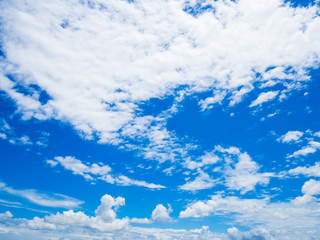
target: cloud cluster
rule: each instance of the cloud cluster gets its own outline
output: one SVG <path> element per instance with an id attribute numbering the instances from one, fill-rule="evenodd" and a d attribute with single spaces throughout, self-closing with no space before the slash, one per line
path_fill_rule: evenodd
<path id="1" fill-rule="evenodd" d="M 204 189 L 208 189 L 218 184 L 224 184 L 228 189 L 235 190 L 239 190 L 242 194 L 254 190 L 256 185 L 265 185 L 269 183 L 270 177 L 274 176 L 274 173 L 269 172 L 259 173 L 260 167 L 255 161 L 253 161 L 247 152 L 241 152 L 240 148 L 234 147 L 224 148 L 218 145 L 219 146 L 215 146 L 214 150 L 206 153 L 195 161 L 186 160 L 185 167 L 192 170 L 196 169 L 198 176 L 193 180 L 189 181 L 178 188 L 184 190 L 195 191 Z M 214 169 L 210 168 L 212 173 L 209 174 L 200 169 L 203 168 L 208 168 L 208 166 L 214 166 Z M 216 176 L 214 177 L 209 175 Z"/>
<path id="2" fill-rule="evenodd" d="M 61 229 L 77 227 L 89 228 L 100 231 L 105 232 L 112 232 L 122 230 L 128 227 L 129 221 L 127 218 L 121 219 L 117 219 L 115 211 L 118 207 L 124 205 L 125 201 L 124 198 L 118 197 L 114 198 L 109 195 L 104 195 L 101 199 L 101 203 L 95 212 L 97 216 L 91 217 L 80 211 L 75 213 L 73 210 L 66 211 L 52 215 L 46 216 L 43 219 L 36 217 L 34 219 L 27 221 L 27 227 L 34 229 L 38 229 L 55 230 L 59 228 Z"/>
<path id="3" fill-rule="evenodd" d="M 31 220 L 14 218 L 12 214 L 8 211 L 0 214 L 0 237 L 10 240 L 18 237 L 22 237 L 27 240 L 42 239 L 48 240 L 53 238 L 62 239 L 77 239 L 81 240 L 88 239 L 127 239 L 131 240 L 146 239 L 166 239 L 170 240 L 177 239 L 185 240 L 204 239 L 211 239 L 222 240 L 223 234 L 215 234 L 209 231 L 207 226 L 197 229 L 186 230 L 184 229 L 171 229 L 149 228 L 133 227 L 129 223 L 151 223 L 154 221 L 166 222 L 171 220 L 169 214 L 172 210 L 170 206 L 166 209 L 162 204 L 158 204 L 152 213 L 152 219 L 139 219 L 135 218 L 131 219 L 127 217 L 121 219 L 117 218 L 116 210 L 125 204 L 125 199 L 121 197 L 115 198 L 107 194 L 101 198 L 101 203 L 95 211 L 95 216 L 90 216 L 81 211 L 76 212 L 72 210 L 57 213 L 55 214 L 47 215 L 43 218 L 35 217 Z"/>
<path id="4" fill-rule="evenodd" d="M 270 198 L 250 199 L 245 199 L 233 196 L 213 195 L 210 200 L 202 201 L 196 201 L 188 205 L 185 210 L 181 211 L 179 217 L 182 218 L 200 218 L 214 215 L 226 217 L 230 219 L 229 224 L 239 224 L 253 229 L 251 233 L 242 233 L 235 228 L 228 229 L 231 239 L 252 239 L 244 236 L 254 236 L 255 229 L 260 228 L 259 233 L 265 233 L 268 237 L 260 239 L 280 239 L 288 237 L 294 239 L 299 239 L 299 237 L 304 237 L 307 239 L 312 239 L 312 237 L 318 236 L 319 232 L 316 227 L 319 223 L 319 212 L 318 210 L 320 202 L 314 198 L 310 201 L 300 201 L 298 205 L 296 199 L 289 202 L 273 202 Z M 306 194 L 319 194 L 319 183 L 315 181 L 310 181 L 304 184 L 303 191 Z M 274 236 L 270 233 L 276 233 L 276 238 L 270 238 Z"/>
<path id="5" fill-rule="evenodd" d="M 185 94 L 213 91 L 212 97 L 199 101 L 202 110 L 226 99 L 233 105 L 241 101 L 252 89 L 257 80 L 266 88 L 281 83 L 286 89 L 281 94 L 299 88 L 309 79 L 307 69 L 318 65 L 320 51 L 318 6 L 314 5 L 304 8 L 294 8 L 280 0 L 265 0 L 258 4 L 253 0 L 227 1 L 203 1 L 215 11 L 203 10 L 196 17 L 184 9 L 195 8 L 196 4 L 181 0 L 169 1 L 75 1 L 54 0 L 49 3 L 37 3 L 33 1 L 10 0 L 1 3 L 1 38 L 2 46 L 1 81 L 0 88 L 16 102 L 19 112 L 23 114 L 23 119 L 36 118 L 42 120 L 50 118 L 69 122 L 87 138 L 97 138 L 101 142 L 117 144 L 128 137 L 128 129 L 136 129 L 135 119 L 143 114 L 140 104 L 153 98 L 165 97 L 169 95 L 177 96 L 179 86 Z M 265 91 L 249 106 L 253 107 L 273 99 L 281 92 L 273 91 Z M 148 156 L 152 158 L 154 147 Z"/>

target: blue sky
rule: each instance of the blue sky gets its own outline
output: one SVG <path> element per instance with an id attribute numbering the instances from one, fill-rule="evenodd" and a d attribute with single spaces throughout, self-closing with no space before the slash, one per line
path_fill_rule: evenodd
<path id="1" fill-rule="evenodd" d="M 320 46 L 320 22 L 318 1 L 249 0 L 153 1 L 56 0 L 48 2 L 9 0 L 0 3 L 1 30 L 0 41 L 0 108 L 0 239 L 226 239 L 233 240 L 256 239 L 320 239 L 319 225 L 320 221 L 320 120 L 320 72 L 319 68 Z"/>

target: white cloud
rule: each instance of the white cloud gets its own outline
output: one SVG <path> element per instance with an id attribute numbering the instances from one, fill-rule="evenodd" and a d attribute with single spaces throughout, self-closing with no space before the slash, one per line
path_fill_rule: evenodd
<path id="1" fill-rule="evenodd" d="M 198 170 L 199 176 L 198 176 L 192 181 L 190 181 L 179 187 L 179 189 L 193 192 L 198 190 L 209 189 L 216 185 L 216 180 L 212 179 L 208 174 L 200 170 Z"/>
<path id="2" fill-rule="evenodd" d="M 284 143 L 296 142 L 303 136 L 303 132 L 297 131 L 288 131 L 286 134 L 277 139 L 277 141 Z"/>
<path id="3" fill-rule="evenodd" d="M 320 193 L 320 181 L 316 181 L 312 179 L 304 183 L 303 187 L 302 188 L 302 193 L 310 195 L 319 195 Z"/>
<path id="4" fill-rule="evenodd" d="M 47 223 L 68 227 L 72 227 L 76 226 L 81 227 L 86 227 L 104 232 L 112 232 L 127 229 L 129 222 L 128 218 L 118 219 L 115 211 L 119 206 L 123 206 L 125 203 L 125 199 L 121 197 L 114 198 L 106 193 L 101 199 L 101 203 L 95 211 L 96 215 L 95 217 L 91 217 L 87 215 L 83 212 L 75 212 L 71 210 L 62 213 L 58 213 L 54 215 L 45 216 L 43 220 Z"/>
<path id="5" fill-rule="evenodd" d="M 204 110 L 212 108 L 214 104 L 219 103 L 217 104 L 221 104 L 222 100 L 224 99 L 227 94 L 227 92 L 225 91 L 214 91 L 213 94 L 214 95 L 213 97 L 209 97 L 204 100 L 201 100 L 199 103 L 201 110 L 204 111 Z"/>
<path id="6" fill-rule="evenodd" d="M 308 181 L 303 184 L 301 192 L 305 195 L 297 197 L 293 200 L 293 202 L 294 204 L 299 205 L 305 205 L 305 204 L 319 200 L 313 196 L 318 195 L 320 195 L 320 181 L 316 181 L 312 179 Z"/>
<path id="7" fill-rule="evenodd" d="M 287 158 L 298 157 L 303 156 L 307 156 L 307 155 L 315 153 L 317 150 L 317 149 L 311 146 L 305 146 L 307 147 L 303 147 L 302 149 L 296 151 L 292 154 L 287 156 Z"/>
<path id="8" fill-rule="evenodd" d="M 154 210 L 153 209 L 152 215 L 151 217 L 153 221 L 164 222 L 166 222 L 171 221 L 171 217 L 169 215 L 172 211 L 171 207 L 169 204 L 168 208 L 164 207 L 162 204 L 158 204 Z"/>
<path id="9" fill-rule="evenodd" d="M 239 190 L 242 194 L 254 190 L 256 185 L 268 185 L 270 177 L 272 177 L 276 174 L 269 172 L 259 172 L 260 166 L 254 161 L 251 158 L 246 152 L 242 153 L 239 148 L 235 147 L 224 148 L 219 145 L 217 145 L 212 152 L 207 152 L 196 161 L 191 161 L 190 159 L 186 159 L 182 166 L 192 170 L 196 169 L 197 176 L 194 180 L 190 180 L 179 187 L 181 190 L 194 191 L 213 188 L 216 185 L 223 183 L 228 188 L 234 190 Z M 211 172 L 215 172 L 215 179 L 202 169 L 211 165 L 216 166 Z"/>
<path id="10" fill-rule="evenodd" d="M 35 218 L 31 220 L 27 223 L 28 228 L 36 230 L 54 230 L 56 229 L 56 225 L 49 223 L 43 221 L 45 220 L 37 217 L 33 217 Z"/>
<path id="11" fill-rule="evenodd" d="M 3 133 L 0 133 L 0 139 L 4 139 L 3 140 L 7 139 L 7 135 Z"/>
<path id="12" fill-rule="evenodd" d="M 23 190 L 15 189 L 6 185 L 5 183 L 1 182 L 0 183 L 0 191 L 3 191 L 9 194 L 21 197 L 33 203 L 38 205 L 47 207 L 66 208 L 78 208 L 83 202 L 74 198 L 60 194 L 56 194 L 56 193 L 50 195 L 43 193 L 37 191 L 33 189 L 29 189 Z"/>
<path id="13" fill-rule="evenodd" d="M 115 176 L 111 173 L 112 171 L 110 167 L 101 163 L 97 164 L 96 163 L 90 164 L 85 164 L 81 161 L 75 158 L 70 156 L 62 157 L 54 157 L 55 160 L 47 160 L 47 163 L 52 167 L 56 167 L 58 163 L 63 167 L 68 170 L 72 171 L 73 174 L 83 176 L 86 180 L 93 181 L 97 179 L 102 180 L 111 184 L 117 184 L 123 186 L 140 186 L 152 189 L 158 189 L 165 188 L 164 186 L 157 184 L 149 183 L 142 181 L 131 179 L 123 175 Z"/>
<path id="14" fill-rule="evenodd" d="M 305 69 L 316 66 L 320 50 L 319 42 L 319 18 L 317 14 L 318 7 L 293 8 L 277 0 L 262 0 L 261 5 L 252 0 L 241 0 L 236 2 L 214 1 L 206 2 L 216 10 L 204 13 L 194 17 L 184 11 L 185 1 L 143 1 L 135 2 L 119 1 L 82 3 L 76 0 L 68 1 L 56 0 L 40 4 L 33 1 L 12 0 L 3 3 L 0 13 L 3 19 L 1 39 L 6 56 L 1 65 L 1 89 L 17 102 L 18 109 L 23 115 L 23 119 L 34 117 L 41 120 L 52 118 L 69 122 L 87 138 L 97 138 L 103 143 L 119 144 L 129 137 L 124 130 L 134 126 L 136 117 L 141 115 L 139 103 L 154 98 L 177 94 L 173 90 L 182 85 L 188 94 L 211 90 L 232 95 L 230 105 L 236 104 L 253 89 L 253 82 L 280 78 L 280 83 L 290 90 L 295 89 L 309 79 Z M 143 155 L 148 158 L 167 159 L 168 154 L 164 155 L 154 146 L 145 146 Z M 255 106 L 276 97 L 277 92 L 262 93 L 250 106 Z M 17 84 L 29 90 L 30 94 L 25 95 L 14 88 Z M 51 97 L 42 103 L 39 98 L 42 89 Z M 206 106 L 221 100 L 214 97 L 203 101 Z M 32 89 L 32 84 L 38 85 L 41 90 Z M 15 76 L 15 80 L 7 78 L 7 74 Z M 256 73 L 260 73 L 262 77 L 256 78 Z M 175 158 L 169 154 L 169 159 Z M 146 140 L 150 139 L 146 133 Z"/>
<path id="15" fill-rule="evenodd" d="M 98 207 L 95 212 L 97 214 L 95 215 L 101 217 L 104 221 L 109 222 L 110 222 L 116 219 L 116 214 L 113 208 L 117 209 L 118 207 L 126 205 L 125 204 L 125 199 L 121 197 L 113 198 L 112 196 L 105 194 L 101 199 L 101 203 L 99 207 Z"/>
<path id="16" fill-rule="evenodd" d="M 297 175 L 301 174 L 310 177 L 320 177 L 320 162 L 316 162 L 314 166 L 306 167 L 302 167 L 300 166 L 296 168 L 292 169 L 291 169 L 287 172 L 292 175 Z"/>
<path id="17" fill-rule="evenodd" d="M 257 184 L 265 185 L 269 183 L 269 178 L 275 174 L 269 172 L 263 173 L 258 173 L 260 166 L 255 162 L 251 158 L 247 153 L 241 153 L 238 155 L 238 159 L 233 168 L 231 166 L 227 166 L 226 173 L 225 171 L 226 177 L 226 186 L 232 189 L 240 190 L 243 194 L 254 189 Z"/>
<path id="18" fill-rule="evenodd" d="M 79 160 L 75 158 L 70 156 L 62 157 L 59 156 L 54 158 L 55 160 L 56 161 L 50 160 L 46 161 L 53 167 L 60 163 L 65 169 L 70 170 L 71 170 L 73 174 L 82 176 L 86 179 L 89 180 L 93 180 L 93 177 L 90 175 L 99 175 L 97 176 L 106 175 L 111 171 L 111 168 L 107 165 L 100 164 L 96 164 L 94 163 L 90 165 L 86 165 L 84 164 Z"/>
<path id="19" fill-rule="evenodd" d="M 258 105 L 260 105 L 264 103 L 272 100 L 278 95 L 279 91 L 268 91 L 270 92 L 265 92 L 260 94 L 257 99 L 252 102 L 249 107 L 254 107 Z"/>
<path id="20" fill-rule="evenodd" d="M 153 221 L 147 218 L 132 218 L 131 220 L 130 218 L 130 223 L 134 223 L 145 224 L 149 224 L 153 223 Z"/>
<path id="21" fill-rule="evenodd" d="M 252 213 L 256 213 L 265 207 L 266 203 L 267 203 L 267 199 L 240 199 L 236 197 L 225 197 L 225 198 L 220 195 L 214 195 L 210 200 L 204 201 L 198 201 L 189 205 L 184 211 L 181 211 L 179 217 L 182 218 L 187 218 L 192 217 L 196 218 L 205 217 L 214 214 L 220 215 L 223 214 L 235 212 L 243 214 Z"/>
<path id="22" fill-rule="evenodd" d="M 236 227 L 232 227 L 232 228 L 227 229 L 228 234 L 228 238 L 231 240 L 240 240 L 255 239 L 268 240 L 272 240 L 276 239 L 277 234 L 275 233 L 271 233 L 266 229 L 259 227 L 254 228 L 249 231 L 243 232 L 239 231 Z"/>
<path id="23" fill-rule="evenodd" d="M 210 151 L 212 152 L 205 152 L 204 155 L 200 156 L 198 159 L 198 161 L 191 161 L 190 159 L 186 159 L 184 163 L 185 167 L 191 170 L 192 170 L 203 167 L 208 165 L 212 165 L 217 163 L 217 162 L 221 160 L 214 152 L 215 151 Z"/>
<path id="24" fill-rule="evenodd" d="M 13 216 L 11 212 L 9 211 L 4 212 L 6 213 L 0 213 L 0 219 L 12 218 Z"/>
<path id="25" fill-rule="evenodd" d="M 320 214 L 318 210 L 320 203 L 315 201 L 310 204 L 298 205 L 295 201 L 283 202 L 272 201 L 268 198 L 258 199 L 243 199 L 236 197 L 224 197 L 220 195 L 216 195 L 207 200 L 194 202 L 187 206 L 185 210 L 180 212 L 180 218 L 186 218 L 195 217 L 195 218 L 211 216 L 212 215 L 221 215 L 225 218 L 229 218 L 231 220 L 226 222 L 232 225 L 239 225 L 253 228 L 252 231 L 259 226 L 269 232 L 276 233 L 276 239 L 285 239 L 287 238 L 294 239 L 306 238 L 311 240 L 313 236 L 318 236 L 319 232 L 318 227 Z M 241 233 L 232 227 L 228 232 L 233 236 L 237 236 Z M 239 238 L 242 239 L 253 239 L 253 235 L 252 238 Z M 242 234 L 239 236 L 247 236 Z"/>

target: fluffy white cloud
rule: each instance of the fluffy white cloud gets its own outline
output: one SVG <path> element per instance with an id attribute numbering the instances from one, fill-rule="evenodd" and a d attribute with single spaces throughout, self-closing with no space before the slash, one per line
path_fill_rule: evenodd
<path id="1" fill-rule="evenodd" d="M 225 198 L 220 195 L 214 195 L 210 200 L 204 201 L 198 201 L 189 205 L 184 211 L 181 211 L 179 217 L 182 218 L 194 217 L 195 218 L 205 217 L 214 214 L 230 213 L 234 212 L 243 214 L 256 213 L 261 210 L 266 206 L 267 199 L 240 199 L 236 197 L 225 197 Z"/>
<path id="2" fill-rule="evenodd" d="M 57 226 L 51 223 L 45 222 L 44 219 L 43 219 L 37 217 L 33 217 L 35 218 L 27 222 L 27 224 L 28 228 L 36 230 L 55 230 Z"/>
<path id="3" fill-rule="evenodd" d="M 259 172 L 260 166 L 254 161 L 251 158 L 246 152 L 242 153 L 239 148 L 235 147 L 224 148 L 218 145 L 219 146 L 215 146 L 214 150 L 206 153 L 197 160 L 199 161 L 191 161 L 190 159 L 186 159 L 183 165 L 190 170 L 196 169 L 197 176 L 194 180 L 189 180 L 183 185 L 179 187 L 181 190 L 194 191 L 205 189 L 209 189 L 219 184 L 223 183 L 228 188 L 234 190 L 238 190 L 244 193 L 254 190 L 256 185 L 268 185 L 270 177 L 276 176 L 275 174 L 270 172 Z M 212 165 L 217 167 L 208 173 L 201 169 Z M 210 175 L 215 175 L 215 179 L 214 177 Z"/>
<path id="4" fill-rule="evenodd" d="M 213 187 L 216 183 L 216 180 L 212 179 L 208 174 L 200 170 L 198 170 L 199 174 L 195 179 L 184 184 L 179 187 L 182 190 L 193 191 L 193 192 L 198 190 L 209 189 Z"/>
<path id="5" fill-rule="evenodd" d="M 1 66 L 1 88 L 17 103 L 18 109 L 23 115 L 23 119 L 34 117 L 41 120 L 52 118 L 69 122 L 88 138 L 98 138 L 101 142 L 117 144 L 127 138 L 128 129 L 135 128 L 135 118 L 142 115 L 138 103 L 154 98 L 177 94 L 174 90 L 183 85 L 187 94 L 214 89 L 213 96 L 201 101 L 203 108 L 209 107 L 215 102 L 219 102 L 229 94 L 230 105 L 234 105 L 252 90 L 254 81 L 267 82 L 271 80 L 283 85 L 290 90 L 295 89 L 309 79 L 305 69 L 316 65 L 320 54 L 318 7 L 293 8 L 279 0 L 263 0 L 259 5 L 254 0 L 226 1 L 207 1 L 215 11 L 207 11 L 195 17 L 183 10 L 189 3 L 181 0 L 173 1 L 95 1 L 85 2 L 56 0 L 44 3 L 37 3 L 33 1 L 11 0 L 2 3 L 0 13 L 3 20 L 1 40 L 5 54 Z M 270 91 L 262 93 L 250 106 L 259 105 L 276 97 L 278 92 Z M 145 157 L 156 158 L 158 148 L 145 147 Z M 42 102 L 39 97 L 42 90 L 48 94 L 48 99 Z M 24 94 L 16 90 L 15 85 L 23 87 L 30 93 Z M 40 90 L 32 88 L 32 84 L 38 85 Z M 256 78 L 256 73 L 260 73 L 261 77 Z M 147 133 L 146 139 L 150 139 Z"/>
<path id="6" fill-rule="evenodd" d="M 88 180 L 93 180 L 93 177 L 90 175 L 104 175 L 108 174 L 111 170 L 111 168 L 107 165 L 103 165 L 102 163 L 98 164 L 85 165 L 79 160 L 75 158 L 70 156 L 62 157 L 59 156 L 54 158 L 56 160 L 48 160 L 47 163 L 54 167 L 55 166 L 59 163 L 65 168 L 65 169 L 70 170 L 76 175 L 80 175 L 87 179 Z"/>
<path id="7" fill-rule="evenodd" d="M 134 223 L 145 224 L 149 224 L 153 223 L 153 221 L 147 218 L 132 218 L 131 220 L 130 218 L 130 223 Z"/>
<path id="8" fill-rule="evenodd" d="M 204 155 L 200 156 L 198 159 L 198 161 L 191 161 L 190 159 L 186 159 L 184 162 L 185 167 L 191 170 L 192 170 L 203 167 L 203 166 L 212 165 L 216 163 L 221 160 L 214 152 L 214 151 L 210 152 L 205 152 Z"/>
<path id="9" fill-rule="evenodd" d="M 250 231 L 244 232 L 239 231 L 236 227 L 232 227 L 232 228 L 227 229 L 228 234 L 228 238 L 231 240 L 244 240 L 255 239 L 268 240 L 272 240 L 276 239 L 277 235 L 276 233 L 271 233 L 266 229 L 260 227 L 251 229 Z"/>
<path id="10" fill-rule="evenodd" d="M 308 181 L 303 184 L 301 192 L 305 195 L 296 197 L 293 201 L 294 204 L 301 205 L 305 205 L 305 204 L 319 200 L 315 197 L 313 196 L 320 195 L 320 181 L 316 181 L 312 179 Z"/>
<path id="11" fill-rule="evenodd" d="M 180 212 L 179 218 L 186 218 L 190 217 L 197 218 L 204 217 L 208 216 L 214 212 L 216 206 L 217 206 L 216 202 L 209 200 L 206 203 L 204 202 L 199 201 L 195 203 L 188 207 L 187 208 L 186 210 Z"/>
<path id="12" fill-rule="evenodd" d="M 298 174 L 304 175 L 310 177 L 320 177 L 320 162 L 316 162 L 314 166 L 307 167 L 303 166 L 305 167 L 300 166 L 296 168 L 292 169 L 291 169 L 287 172 L 292 175 L 300 175 Z"/>
<path id="13" fill-rule="evenodd" d="M 153 221 L 164 222 L 170 221 L 171 219 L 172 218 L 168 215 L 172 212 L 171 206 L 169 204 L 168 208 L 164 207 L 162 204 L 158 204 L 154 210 L 153 209 L 152 215 L 151 217 Z"/>
<path id="14" fill-rule="evenodd" d="M 279 91 L 268 91 L 270 92 L 265 92 L 260 94 L 257 99 L 252 102 L 249 107 L 254 107 L 260 105 L 264 103 L 272 100 L 278 95 Z"/>
<path id="15" fill-rule="evenodd" d="M 277 139 L 277 141 L 285 143 L 296 142 L 302 137 L 303 133 L 304 132 L 296 131 L 288 131 L 286 134 Z"/>
<path id="16" fill-rule="evenodd" d="M 226 174 L 226 184 L 229 188 L 239 190 L 243 193 L 253 190 L 257 184 L 267 185 L 269 182 L 270 177 L 275 175 L 272 173 L 258 173 L 260 166 L 255 162 L 251 158 L 247 153 L 242 153 L 238 155 L 238 160 L 236 163 L 234 168 L 231 167 L 231 165 L 227 167 Z"/>
<path id="17" fill-rule="evenodd" d="M 99 207 L 98 207 L 95 212 L 97 217 L 98 216 L 101 217 L 104 221 L 109 222 L 110 222 L 116 219 L 116 214 L 113 209 L 114 208 L 116 209 L 121 206 L 125 205 L 125 199 L 121 197 L 113 198 L 112 196 L 105 194 L 101 199 L 101 203 Z"/>
<path id="18" fill-rule="evenodd" d="M 0 183 L 0 191 L 3 191 L 9 194 L 17 196 L 24 198 L 33 203 L 42 206 L 50 207 L 71 208 L 78 208 L 83 202 L 77 199 L 66 196 L 61 194 L 57 194 L 55 193 L 50 196 L 50 195 L 43 193 L 37 191 L 33 189 L 19 190 L 21 189 L 15 189 L 6 185 L 5 183 L 1 182 Z"/>
<path id="19" fill-rule="evenodd" d="M 298 204 L 294 201 L 286 202 L 273 202 L 270 198 L 256 199 L 243 199 L 236 197 L 224 197 L 220 195 L 215 195 L 208 200 L 195 202 L 187 206 L 185 210 L 180 212 L 180 218 L 186 218 L 193 217 L 197 218 L 202 217 L 206 217 L 212 215 L 221 215 L 230 219 L 230 224 L 237 224 L 253 228 L 253 232 L 257 231 L 257 226 L 260 226 L 267 231 L 261 231 L 266 233 L 268 232 L 272 235 L 267 229 L 272 230 L 271 232 L 276 234 L 275 239 L 286 239 L 284 238 L 297 239 L 302 238 L 307 236 L 308 239 L 318 235 L 320 231 L 316 228 L 319 224 L 319 218 L 320 214 L 318 210 L 320 203 L 315 201 L 310 204 Z M 238 239 L 256 239 L 252 236 L 248 238 L 243 237 L 251 235 L 249 233 L 243 234 L 235 228 L 231 228 L 228 232 L 230 237 L 243 236 Z M 274 238 L 264 238 L 267 239 L 272 239 Z"/>
<path id="20" fill-rule="evenodd" d="M 81 161 L 75 158 L 70 156 L 64 157 L 55 157 L 54 160 L 47 160 L 48 164 L 53 167 L 56 167 L 58 163 L 63 167 L 68 170 L 72 171 L 73 174 L 83 176 L 87 180 L 94 181 L 95 179 L 99 179 L 107 182 L 111 184 L 116 184 L 124 186 L 140 186 L 152 189 L 157 189 L 166 188 L 163 186 L 158 184 L 148 183 L 144 181 L 134 180 L 127 177 L 123 175 L 115 176 L 111 172 L 111 168 L 107 165 L 101 163 L 97 164 L 96 163 L 90 164 L 85 164 Z"/>
<path id="21" fill-rule="evenodd" d="M 12 213 L 9 211 L 4 212 L 6 213 L 0 213 L 0 219 L 11 218 L 13 217 Z"/>
<path id="22" fill-rule="evenodd" d="M 301 149 L 296 151 L 292 154 L 287 156 L 287 158 L 294 158 L 302 156 L 307 156 L 307 155 L 315 153 L 319 148 L 319 146 L 315 145 L 308 145 L 310 146 L 306 146 Z"/>
<path id="23" fill-rule="evenodd" d="M 114 198 L 106 193 L 101 199 L 101 203 L 95 211 L 96 215 L 95 217 L 91 217 L 87 215 L 83 212 L 75 212 L 71 210 L 62 213 L 58 213 L 53 215 L 46 216 L 42 219 L 37 219 L 37 223 L 41 220 L 40 225 L 43 223 L 55 224 L 56 226 L 79 227 L 86 227 L 104 232 L 112 232 L 125 229 L 128 227 L 129 221 L 127 218 L 119 219 L 118 220 L 115 211 L 119 207 L 125 205 L 125 199 L 121 197 Z M 34 220 L 28 221 L 28 226 L 30 223 L 34 224 Z"/>
<path id="24" fill-rule="evenodd" d="M 302 193 L 310 195 L 319 195 L 320 193 L 320 181 L 316 181 L 312 179 L 306 182 L 305 183 L 302 188 Z"/>

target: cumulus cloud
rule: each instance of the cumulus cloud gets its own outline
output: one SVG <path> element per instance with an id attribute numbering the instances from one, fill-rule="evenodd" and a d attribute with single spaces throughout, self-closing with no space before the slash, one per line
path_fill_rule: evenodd
<path id="1" fill-rule="evenodd" d="M 172 211 L 171 207 L 169 204 L 168 208 L 164 207 L 162 204 L 158 204 L 154 210 L 153 209 L 152 215 L 151 217 L 153 221 L 163 222 L 167 222 L 171 220 L 171 217 L 169 215 Z"/>
<path id="2" fill-rule="evenodd" d="M 105 194 L 101 199 L 101 203 L 95 211 L 96 215 L 95 217 L 88 216 L 83 212 L 74 212 L 73 210 L 65 211 L 64 212 L 46 216 L 42 219 L 36 218 L 27 222 L 28 227 L 32 229 L 54 229 L 62 226 L 71 228 L 74 227 L 85 227 L 93 229 L 104 232 L 111 232 L 118 231 L 124 229 L 128 227 L 129 222 L 128 218 L 118 219 L 115 211 L 118 207 L 123 206 L 125 202 L 124 198 L 120 197 L 114 198 L 112 196 Z"/>
<path id="3" fill-rule="evenodd" d="M 33 219 L 27 222 L 28 229 L 29 228 L 35 230 L 54 230 L 56 229 L 56 225 L 51 223 L 45 222 L 44 219 L 42 219 L 38 217 L 34 217 Z"/>
<path id="4" fill-rule="evenodd" d="M 11 212 L 9 211 L 4 212 L 6 213 L 0 213 L 0 219 L 12 218 L 13 216 Z"/>
<path id="5" fill-rule="evenodd" d="M 298 205 L 302 205 L 318 200 L 318 199 L 313 196 L 320 195 L 320 181 L 317 181 L 312 179 L 308 181 L 303 184 L 301 192 L 305 195 L 296 197 L 293 201 L 293 203 Z"/>
<path id="6" fill-rule="evenodd" d="M 310 195 L 319 195 L 320 193 L 320 181 L 316 181 L 312 179 L 306 182 L 305 183 L 302 188 L 302 193 Z"/>
<path id="7" fill-rule="evenodd" d="M 39 192 L 33 189 L 28 189 L 24 190 L 16 189 L 6 185 L 5 183 L 1 182 L 0 183 L 0 191 L 6 192 L 6 193 L 24 198 L 33 203 L 38 205 L 47 207 L 64 208 L 78 208 L 83 202 L 77 199 L 64 195 L 55 193 L 51 194 L 51 195 Z"/>
<path id="8" fill-rule="evenodd" d="M 81 161 L 71 156 L 61 157 L 59 156 L 54 158 L 54 160 L 47 160 L 48 164 L 53 167 L 56 167 L 58 163 L 64 168 L 68 170 L 72 171 L 73 174 L 83 176 L 86 180 L 93 181 L 97 179 L 102 180 L 111 184 L 117 184 L 123 186 L 140 186 L 152 189 L 158 189 L 165 188 L 164 186 L 157 184 L 149 183 L 142 181 L 131 179 L 123 175 L 116 176 L 113 174 L 111 174 L 111 168 L 107 165 L 101 163 L 97 164 L 96 163 L 90 164 L 85 164 Z"/>

